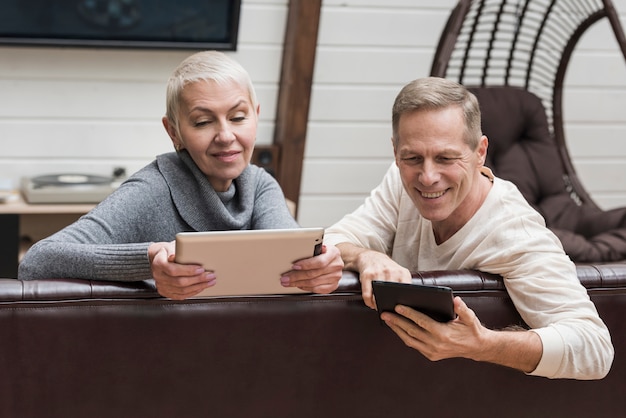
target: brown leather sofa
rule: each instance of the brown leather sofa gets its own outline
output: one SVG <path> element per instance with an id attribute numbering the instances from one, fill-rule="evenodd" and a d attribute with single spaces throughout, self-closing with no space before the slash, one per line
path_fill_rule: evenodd
<path id="1" fill-rule="evenodd" d="M 529 376 L 503 367 L 461 359 L 431 362 L 407 347 L 361 301 L 357 276 L 346 271 L 338 290 L 330 295 L 302 295 L 203 299 L 178 302 L 159 297 L 150 282 L 126 283 L 72 280 L 19 281 L 12 279 L 0 279 L 0 417 L 35 417 L 274 417 L 456 417 L 610 417 L 622 416 L 626 410 L 626 264 L 579 265 L 578 273 L 611 332 L 616 352 L 613 368 L 605 379 L 595 381 L 553 380 Z M 426 272 L 415 276 L 415 282 L 451 286 L 490 328 L 522 323 L 498 277 L 472 271 Z"/>

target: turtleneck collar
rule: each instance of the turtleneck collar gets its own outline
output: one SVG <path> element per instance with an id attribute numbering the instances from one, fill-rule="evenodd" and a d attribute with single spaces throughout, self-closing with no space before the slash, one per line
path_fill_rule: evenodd
<path id="1" fill-rule="evenodd" d="M 186 150 L 164 154 L 157 157 L 157 165 L 169 187 L 172 200 L 183 220 L 195 231 L 249 229 L 254 202 L 254 178 L 250 165 L 245 169 L 239 177 L 235 179 L 227 191 L 218 193 L 213 188 L 204 173 L 202 173 Z"/>

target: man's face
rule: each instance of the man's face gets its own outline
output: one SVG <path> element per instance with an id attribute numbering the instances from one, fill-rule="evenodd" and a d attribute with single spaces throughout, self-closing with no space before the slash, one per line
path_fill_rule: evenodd
<path id="1" fill-rule="evenodd" d="M 435 229 L 442 228 L 456 232 L 469 220 L 482 204 L 483 198 L 479 182 L 483 180 L 479 170 L 483 165 L 487 147 L 487 139 L 483 135 L 476 150 L 472 150 L 464 139 L 465 129 L 462 109 L 456 105 L 445 109 L 409 112 L 400 117 L 398 129 L 398 143 L 394 148 L 396 163 L 399 169 L 404 187 L 422 216 L 432 222 Z"/>

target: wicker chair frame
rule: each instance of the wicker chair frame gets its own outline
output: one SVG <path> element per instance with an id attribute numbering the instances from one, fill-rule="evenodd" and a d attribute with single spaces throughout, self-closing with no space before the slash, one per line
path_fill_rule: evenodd
<path id="1" fill-rule="evenodd" d="M 585 204 L 597 206 L 579 181 L 567 148 L 563 122 L 562 102 L 565 74 L 575 47 L 587 29 L 601 19 L 608 19 L 622 54 L 626 61 L 626 38 L 615 8 L 610 0 L 460 0 L 453 10 L 441 35 L 431 69 L 431 75 L 453 79 L 468 87 L 515 86 L 529 91 L 541 99 L 545 108 L 550 128 L 559 151 L 565 171 L 564 180 L 571 197 L 578 205 Z"/>

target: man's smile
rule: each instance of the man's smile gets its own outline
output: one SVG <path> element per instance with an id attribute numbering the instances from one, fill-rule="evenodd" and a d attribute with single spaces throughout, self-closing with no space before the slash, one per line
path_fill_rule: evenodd
<path id="1" fill-rule="evenodd" d="M 442 196 L 447 192 L 447 188 L 446 190 L 435 192 L 424 192 L 420 191 L 420 195 L 424 198 L 430 199 L 434 199 Z"/>

